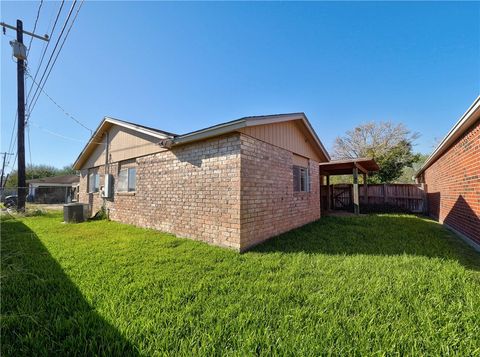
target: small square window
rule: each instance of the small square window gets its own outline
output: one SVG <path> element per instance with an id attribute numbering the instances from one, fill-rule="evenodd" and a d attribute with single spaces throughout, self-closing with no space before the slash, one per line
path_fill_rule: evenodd
<path id="1" fill-rule="evenodd" d="M 99 174 L 97 170 L 90 170 L 88 176 L 88 184 L 87 191 L 90 193 L 94 193 L 99 191 L 100 183 L 100 178 Z"/>
<path id="2" fill-rule="evenodd" d="M 131 192 L 136 191 L 136 168 L 134 167 L 130 167 L 128 168 L 124 168 L 120 169 L 118 177 L 117 191 L 120 192 Z"/>
<path id="3" fill-rule="evenodd" d="M 296 192 L 310 192 L 310 179 L 309 175 L 308 168 L 294 165 L 293 168 L 293 191 Z"/>

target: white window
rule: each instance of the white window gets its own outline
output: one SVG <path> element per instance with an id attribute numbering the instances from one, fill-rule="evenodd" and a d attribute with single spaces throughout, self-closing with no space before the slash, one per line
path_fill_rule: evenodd
<path id="1" fill-rule="evenodd" d="M 99 191 L 100 183 L 100 178 L 99 174 L 97 170 L 91 170 L 90 172 L 89 170 L 88 181 L 88 192 L 91 193 L 97 192 Z"/>
<path id="2" fill-rule="evenodd" d="M 310 179 L 309 175 L 308 168 L 294 165 L 293 168 L 293 188 L 294 192 L 310 192 Z"/>
<path id="3" fill-rule="evenodd" d="M 117 191 L 120 192 L 131 192 L 136 191 L 136 168 L 134 167 L 131 167 L 127 168 L 121 168 L 119 172 L 118 178 Z"/>

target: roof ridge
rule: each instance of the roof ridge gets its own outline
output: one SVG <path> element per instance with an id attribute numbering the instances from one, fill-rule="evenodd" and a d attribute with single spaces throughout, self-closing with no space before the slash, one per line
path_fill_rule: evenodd
<path id="1" fill-rule="evenodd" d="M 141 124 L 140 124 L 122 119 L 117 118 L 109 116 L 104 117 L 107 118 L 122 122 L 128 124 L 144 128 L 145 129 L 155 131 L 166 135 L 175 137 L 180 135 L 174 133 L 168 132 L 167 131 L 151 127 Z"/>

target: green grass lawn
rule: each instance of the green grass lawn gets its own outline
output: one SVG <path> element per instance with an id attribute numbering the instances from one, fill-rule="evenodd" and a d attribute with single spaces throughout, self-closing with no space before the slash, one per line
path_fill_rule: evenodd
<path id="1" fill-rule="evenodd" d="M 408 215 L 377 215 L 358 217 L 329 217 L 274 239 L 244 254 L 161 233 L 112 222 L 96 221 L 79 224 L 62 224 L 61 212 L 44 216 L 3 220 L 1 230 L 1 356 L 70 354 L 75 355 L 321 355 L 436 355 L 455 354 L 465 356 L 480 355 L 480 256 L 435 222 Z"/>

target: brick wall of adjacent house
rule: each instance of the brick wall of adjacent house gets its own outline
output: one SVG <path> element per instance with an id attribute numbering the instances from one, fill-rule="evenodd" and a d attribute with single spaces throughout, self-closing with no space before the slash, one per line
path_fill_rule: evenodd
<path id="1" fill-rule="evenodd" d="M 242 134 L 241 139 L 241 250 L 244 250 L 269 238 L 316 220 L 320 218 L 319 177 L 318 162 L 309 159 L 309 169 L 311 185 L 310 192 L 293 192 L 293 153 L 283 149 Z"/>
<path id="2" fill-rule="evenodd" d="M 426 184 L 429 214 L 433 217 L 453 228 L 468 237 L 480 243 L 480 120 L 478 120 L 439 158 L 429 167 L 425 171 L 422 178 Z"/>
<path id="3" fill-rule="evenodd" d="M 236 249 L 240 249 L 240 134 L 235 133 L 229 135 L 173 148 L 170 150 L 142 157 L 136 159 L 136 176 L 137 180 L 135 193 L 115 193 L 112 199 L 105 200 L 110 219 L 122 222 L 172 233 L 180 237 L 186 237 Z M 80 201 L 92 204 L 94 214 L 102 205 L 103 200 L 99 193 L 87 193 L 88 170 L 82 170 L 80 188 Z M 118 162 L 110 165 L 110 173 L 114 175 L 114 183 L 118 176 Z M 100 166 L 100 186 L 104 184 L 104 168 Z"/>

